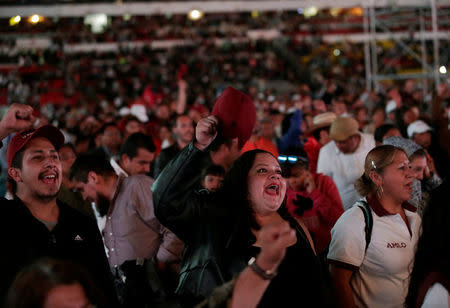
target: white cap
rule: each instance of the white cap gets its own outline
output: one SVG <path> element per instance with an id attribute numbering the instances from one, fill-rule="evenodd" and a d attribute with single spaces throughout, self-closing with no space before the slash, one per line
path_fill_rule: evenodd
<path id="1" fill-rule="evenodd" d="M 134 104 L 133 106 L 132 104 L 130 111 L 131 115 L 132 115 L 139 119 L 139 121 L 143 122 L 144 123 L 148 122 L 149 120 L 145 106 L 141 104 Z"/>
<path id="2" fill-rule="evenodd" d="M 423 133 L 428 131 L 432 131 L 432 129 L 428 124 L 421 120 L 416 120 L 407 127 L 407 133 L 409 138 L 412 138 L 414 134 L 419 133 Z"/>
<path id="3" fill-rule="evenodd" d="M 126 116 L 130 114 L 130 109 L 127 107 L 122 107 L 119 111 L 119 115 L 122 116 Z"/>
<path id="4" fill-rule="evenodd" d="M 396 109 L 397 109 L 397 105 L 395 101 L 394 100 L 390 100 L 387 104 L 385 108 L 385 113 L 388 114 Z"/>

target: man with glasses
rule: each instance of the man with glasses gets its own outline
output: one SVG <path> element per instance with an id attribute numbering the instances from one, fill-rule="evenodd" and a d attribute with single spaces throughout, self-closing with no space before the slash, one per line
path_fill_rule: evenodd
<path id="1" fill-rule="evenodd" d="M 358 129 L 358 123 L 354 118 L 348 117 L 339 117 L 331 124 L 330 131 L 330 137 L 333 141 L 327 144 L 321 148 L 318 159 L 317 172 L 322 173 L 331 177 L 337 186 L 345 210 L 349 208 L 361 197 L 356 191 L 354 187 L 354 182 L 363 174 L 364 168 L 364 161 L 367 154 L 375 145 L 375 141 L 373 136 L 369 134 L 360 133 Z"/>

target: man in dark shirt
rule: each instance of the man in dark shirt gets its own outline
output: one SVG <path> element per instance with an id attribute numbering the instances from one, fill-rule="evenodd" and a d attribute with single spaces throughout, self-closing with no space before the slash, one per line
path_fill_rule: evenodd
<path id="1" fill-rule="evenodd" d="M 176 142 L 171 146 L 161 151 L 156 160 L 154 169 L 153 176 L 156 180 L 157 177 L 168 163 L 185 147 L 191 142 L 194 136 L 194 127 L 192 119 L 186 115 L 178 115 L 175 122 L 175 126 L 173 127 L 173 131 L 176 137 Z"/>
<path id="2" fill-rule="evenodd" d="M 87 269 L 92 276 L 97 287 L 102 290 L 107 301 L 106 306 L 111 307 L 116 306 L 117 299 L 99 231 L 95 223 L 85 216 L 56 199 L 62 182 L 61 165 L 57 150 L 64 142 L 64 137 L 58 129 L 50 125 L 43 126 L 37 129 L 21 129 L 32 126 L 33 121 L 32 108 L 24 105 L 13 104 L 0 122 L 0 137 L 3 138 L 13 132 L 20 131 L 11 139 L 8 149 L 7 155 L 9 183 L 14 197 L 13 200 L 0 199 L 3 221 L 0 225 L 0 239 L 3 248 L 0 257 L 0 262 L 3 266 L 3 273 L 0 282 L 0 300 L 3 301 L 5 295 L 15 276 L 23 267 L 41 257 L 50 257 L 64 259 L 79 263 Z"/>

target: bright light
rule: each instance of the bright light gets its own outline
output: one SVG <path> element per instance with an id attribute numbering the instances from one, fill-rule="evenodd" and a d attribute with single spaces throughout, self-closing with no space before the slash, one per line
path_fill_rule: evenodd
<path id="1" fill-rule="evenodd" d="M 341 53 L 339 49 L 334 49 L 333 52 L 334 56 L 339 56 Z"/>
<path id="2" fill-rule="evenodd" d="M 297 10 L 298 14 L 303 14 L 304 13 L 304 9 L 302 8 L 298 8 Z"/>
<path id="3" fill-rule="evenodd" d="M 363 9 L 360 7 L 355 7 L 350 10 L 350 14 L 354 15 L 355 16 L 362 16 L 363 14 Z"/>
<path id="4" fill-rule="evenodd" d="M 91 26 L 91 31 L 94 33 L 103 33 L 108 24 L 108 16 L 105 14 L 91 14 L 84 17 L 84 24 Z"/>
<path id="5" fill-rule="evenodd" d="M 19 23 L 20 23 L 21 19 L 21 16 L 17 15 L 18 16 L 11 17 L 9 21 L 10 26 L 13 26 Z"/>
<path id="6" fill-rule="evenodd" d="M 41 17 L 39 15 L 35 14 L 33 15 L 29 18 L 29 21 L 34 24 L 37 24 L 41 19 Z"/>
<path id="7" fill-rule="evenodd" d="M 251 12 L 251 15 L 253 19 L 255 19 L 259 17 L 259 12 L 255 10 Z"/>
<path id="8" fill-rule="evenodd" d="M 333 17 L 337 17 L 340 13 L 342 9 L 340 8 L 332 8 L 330 9 L 330 13 Z"/>
<path id="9" fill-rule="evenodd" d="M 309 8 L 305 8 L 304 12 L 304 16 L 308 18 L 317 15 L 318 11 L 319 10 L 315 7 L 307 7 Z"/>
<path id="10" fill-rule="evenodd" d="M 447 72 L 447 70 L 445 66 L 440 66 L 439 71 L 441 74 L 446 74 Z"/>
<path id="11" fill-rule="evenodd" d="M 198 20 L 203 17 L 203 12 L 199 11 L 201 10 L 193 9 L 195 10 L 191 10 L 188 14 L 188 18 L 195 21 Z"/>
<path id="12" fill-rule="evenodd" d="M 123 17 L 124 22 L 125 21 L 129 21 L 131 19 L 131 15 L 129 14 L 124 14 Z"/>

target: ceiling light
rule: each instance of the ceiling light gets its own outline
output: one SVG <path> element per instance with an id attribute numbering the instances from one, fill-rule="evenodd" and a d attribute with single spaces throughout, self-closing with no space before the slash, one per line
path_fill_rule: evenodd
<path id="1" fill-rule="evenodd" d="M 203 17 L 203 12 L 199 10 L 195 9 L 193 10 L 191 10 L 188 14 L 188 18 L 195 21 L 198 20 Z"/>
<path id="2" fill-rule="evenodd" d="M 21 16 L 17 15 L 18 16 L 11 17 L 9 21 L 10 26 L 14 26 L 19 23 L 20 23 L 21 19 Z"/>
<path id="3" fill-rule="evenodd" d="M 33 15 L 29 17 L 29 22 L 33 24 L 36 24 L 42 20 L 42 17 L 36 14 Z"/>
<path id="4" fill-rule="evenodd" d="M 307 7 L 309 8 L 305 8 L 304 12 L 304 16 L 308 18 L 317 15 L 318 11 L 318 8 L 316 7 Z"/>

